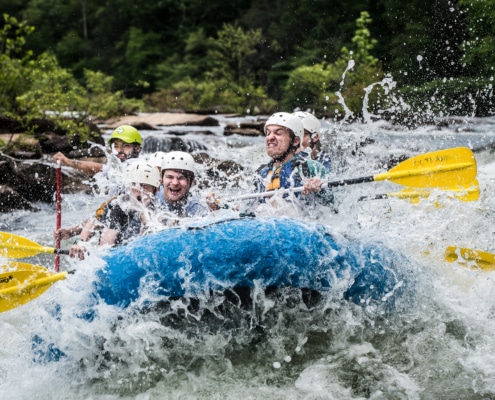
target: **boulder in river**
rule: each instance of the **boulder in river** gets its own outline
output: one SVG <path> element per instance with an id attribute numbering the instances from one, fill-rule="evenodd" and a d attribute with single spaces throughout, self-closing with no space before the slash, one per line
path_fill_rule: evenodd
<path id="1" fill-rule="evenodd" d="M 187 126 L 219 126 L 219 121 L 209 116 L 195 114 L 181 113 L 152 113 L 150 114 L 131 115 L 113 118 L 105 121 L 105 125 L 110 129 L 114 129 L 122 125 L 129 125 L 133 126 L 137 129 L 152 130 L 158 129 L 159 126 L 172 126 L 176 125 Z"/>

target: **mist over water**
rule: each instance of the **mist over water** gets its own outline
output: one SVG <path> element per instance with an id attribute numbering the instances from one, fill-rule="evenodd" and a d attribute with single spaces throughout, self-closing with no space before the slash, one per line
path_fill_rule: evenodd
<path id="1" fill-rule="evenodd" d="M 443 260 L 444 248 L 453 245 L 493 252 L 495 202 L 492 195 L 495 186 L 494 119 L 464 119 L 443 128 L 426 127 L 408 131 L 385 122 L 344 124 L 324 122 L 323 145 L 333 156 L 334 163 L 330 179 L 361 177 L 387 171 L 389 159 L 464 145 L 476 150 L 481 199 L 471 202 L 462 202 L 439 191 L 416 204 L 398 198 L 359 201 L 360 197 L 402 190 L 400 186 L 387 182 L 366 183 L 335 189 L 338 214 L 320 208 L 304 214 L 287 208 L 286 213 L 309 224 L 320 223 L 345 240 L 358 240 L 388 248 L 397 256 L 397 268 L 411 279 L 413 289 L 396 298 L 393 312 L 378 304 L 359 305 L 342 300 L 342 288 L 337 286 L 325 294 L 309 293 L 293 287 L 268 292 L 256 286 L 251 292 L 252 302 L 239 302 L 240 293 L 203 294 L 194 299 L 152 299 L 145 293 L 127 309 L 97 303 L 91 288 L 106 250 L 95 247 L 83 262 L 62 258 L 62 269 L 78 271 L 32 302 L 0 315 L 3 345 L 0 351 L 0 398 L 36 399 L 216 399 L 233 398 L 258 399 L 479 399 L 495 397 L 495 314 L 494 272 L 477 272 Z M 227 198 L 232 194 L 249 193 L 249 178 L 260 164 L 266 162 L 263 138 L 223 137 L 221 126 L 206 136 L 191 131 L 180 138 L 201 144 L 196 148 L 220 160 L 232 160 L 244 166 L 235 183 L 194 189 L 201 199 L 213 191 Z M 40 213 L 20 211 L 1 217 L 0 230 L 16 233 L 44 245 L 53 246 L 52 232 L 55 225 L 55 206 L 40 205 Z M 63 195 L 62 220 L 65 227 L 79 222 L 94 212 L 105 196 Z M 67 355 L 56 362 L 33 361 L 38 355 L 32 350 L 33 334 L 43 338 L 45 345 L 53 343 Z M 166 148 L 176 136 L 168 134 L 174 128 L 142 132 L 149 152 Z M 45 255 L 27 261 L 50 267 L 54 257 Z M 199 166 L 199 179 L 208 179 L 206 166 Z M 92 319 L 81 318 L 89 309 Z M 217 116 L 223 124 L 232 120 Z"/>

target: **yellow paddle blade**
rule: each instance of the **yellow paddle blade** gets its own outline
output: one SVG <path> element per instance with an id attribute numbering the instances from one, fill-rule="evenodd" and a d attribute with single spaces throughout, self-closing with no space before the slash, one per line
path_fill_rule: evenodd
<path id="1" fill-rule="evenodd" d="M 478 181 L 476 179 L 468 185 L 462 185 L 437 188 L 442 191 L 447 192 L 449 197 L 454 197 L 459 200 L 466 202 L 475 201 L 479 199 L 480 194 Z M 401 199 L 409 199 L 411 203 L 417 204 L 421 199 L 429 197 L 434 191 L 430 189 L 422 188 L 415 189 L 413 188 L 405 188 L 399 192 L 387 193 L 386 197 L 393 197 Z"/>
<path id="2" fill-rule="evenodd" d="M 447 191 L 452 192 L 452 193 L 457 199 L 465 202 L 474 201 L 478 200 L 480 196 L 479 183 L 476 178 L 473 182 L 468 185 L 458 185 L 457 187 L 443 188 L 439 189 Z"/>
<path id="3" fill-rule="evenodd" d="M 0 232 L 0 256 L 3 256 L 7 258 L 24 258 L 34 256 L 40 253 L 55 253 L 55 249 L 53 248 L 42 246 L 26 238 L 7 232 Z"/>
<path id="4" fill-rule="evenodd" d="M 476 178 L 477 170 L 475 157 L 471 150 L 465 147 L 454 148 L 442 150 L 420 155 L 407 159 L 387 172 L 378 174 L 373 177 L 375 181 L 388 180 L 392 182 L 406 186 L 421 188 L 434 187 L 448 187 L 468 184 Z"/>
<path id="5" fill-rule="evenodd" d="M 426 189 L 419 189 L 415 190 L 410 188 L 406 188 L 399 192 L 397 192 L 387 193 L 386 197 L 394 197 L 400 199 L 406 199 L 410 201 L 411 203 L 416 204 L 423 198 L 428 198 L 431 193 L 431 191 Z"/>
<path id="6" fill-rule="evenodd" d="M 495 254 L 489 253 L 484 251 L 471 249 L 467 248 L 461 248 L 454 246 L 448 246 L 445 252 L 445 260 L 449 262 L 457 262 L 463 266 L 467 266 L 473 268 L 478 268 L 484 271 L 495 271 Z M 473 265 L 475 263 L 476 267 Z"/>
<path id="7" fill-rule="evenodd" d="M 10 262 L 0 267 L 0 312 L 4 312 L 16 307 L 20 306 L 34 299 L 43 293 L 55 282 L 66 278 L 67 272 L 54 273 L 41 266 L 24 263 L 14 262 Z"/>

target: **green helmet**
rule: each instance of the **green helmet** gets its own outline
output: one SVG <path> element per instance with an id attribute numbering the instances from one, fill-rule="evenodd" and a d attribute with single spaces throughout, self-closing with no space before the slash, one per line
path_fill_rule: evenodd
<path id="1" fill-rule="evenodd" d="M 129 125 L 122 125 L 115 129 L 108 140 L 108 143 L 111 144 L 114 139 L 119 139 L 126 143 L 131 144 L 136 143 L 142 146 L 142 138 L 138 130 L 133 127 Z"/>

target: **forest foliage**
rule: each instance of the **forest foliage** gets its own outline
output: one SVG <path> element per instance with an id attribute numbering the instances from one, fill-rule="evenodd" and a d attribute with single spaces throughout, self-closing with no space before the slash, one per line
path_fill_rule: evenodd
<path id="1" fill-rule="evenodd" d="M 185 111 L 254 114 L 267 114 L 277 110 L 310 109 L 320 117 L 358 119 L 414 112 L 435 115 L 493 115 L 492 87 L 495 62 L 495 28 L 491 22 L 495 16 L 495 0 L 412 0 L 408 2 L 385 0 L 328 1 L 324 0 L 234 0 L 230 1 L 164 0 L 158 2 L 65 0 L 4 0 L 0 25 L 0 109 L 3 114 L 26 122 L 50 112 L 59 125 L 71 132 L 80 131 L 88 120 L 139 111 Z"/>

